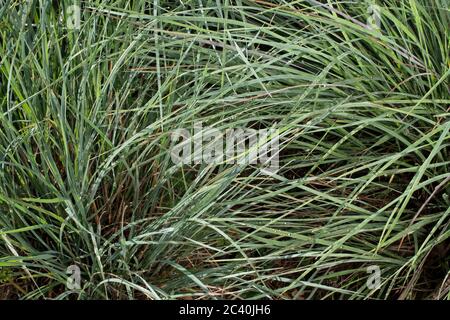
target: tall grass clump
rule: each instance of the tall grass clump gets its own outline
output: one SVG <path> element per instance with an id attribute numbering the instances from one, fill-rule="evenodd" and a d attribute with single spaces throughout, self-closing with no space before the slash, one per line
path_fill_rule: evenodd
<path id="1" fill-rule="evenodd" d="M 107 0 L 0 0 L 0 298 L 48 299 L 450 299 L 450 53 L 449 2 L 445 0 L 316 1 L 310 0 L 227 0 L 221 1 Z M 180 128 L 192 129 L 197 122 L 219 129 L 278 127 L 280 134 L 280 170 L 274 175 L 264 175 L 257 166 L 233 164 L 175 164 L 171 159 L 171 133 Z M 81 273 L 80 290 L 67 288 L 68 266 L 77 266 Z M 367 284 L 373 266 L 380 271 L 380 285 L 374 288 Z M 73 6 L 80 8 L 80 25 L 73 22 Z"/>

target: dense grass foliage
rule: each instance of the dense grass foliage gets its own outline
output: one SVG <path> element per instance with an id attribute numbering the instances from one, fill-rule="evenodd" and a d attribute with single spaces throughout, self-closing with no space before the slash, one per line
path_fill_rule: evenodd
<path id="1" fill-rule="evenodd" d="M 27 0 L 0 0 L 0 298 L 117 299 L 450 299 L 450 91 L 449 0 L 318 1 L 302 0 L 203 0 L 189 1 L 103 0 L 81 1 L 81 28 L 68 28 L 66 9 L 73 1 Z M 209 164 L 178 165 L 171 160 L 171 131 L 182 128 L 193 128 L 196 121 L 221 130 L 236 128 L 280 128 L 280 170 L 274 176 L 264 175 L 255 165 Z M 66 286 L 68 266 L 77 265 L 81 270 L 81 290 L 71 291 Z M 382 286 L 377 290 L 366 286 L 368 266 L 379 266 Z M 381 28 L 371 26 L 369 6 L 375 2 L 381 9 Z"/>

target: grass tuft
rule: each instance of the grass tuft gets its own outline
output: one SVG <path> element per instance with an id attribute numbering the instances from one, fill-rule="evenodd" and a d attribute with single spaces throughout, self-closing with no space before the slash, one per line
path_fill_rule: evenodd
<path id="1" fill-rule="evenodd" d="M 448 1 L 431 0 L 333 1 L 295 1 L 261 0 L 189 1 L 99 0 L 74 2 L 81 9 L 80 26 L 74 26 L 72 1 L 0 0 L 0 297 L 28 299 L 416 299 L 450 299 L 450 79 L 450 42 Z M 280 131 L 280 170 L 273 176 L 263 175 L 255 165 L 209 164 L 178 165 L 171 162 L 171 133 L 180 128 L 192 129 L 197 122 L 219 129 L 279 127 Z M 80 267 L 81 289 L 67 288 L 68 266 Z M 380 268 L 380 288 L 371 289 L 367 283 L 372 266 Z M 380 28 L 374 26 L 373 8 L 379 6 Z"/>

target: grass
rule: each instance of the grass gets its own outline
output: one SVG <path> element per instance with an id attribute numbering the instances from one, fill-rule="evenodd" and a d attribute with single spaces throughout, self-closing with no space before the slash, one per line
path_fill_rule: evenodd
<path id="1" fill-rule="evenodd" d="M 449 2 L 445 0 L 386 0 L 374 2 L 381 8 L 381 28 L 369 27 L 368 1 L 253 0 L 195 1 L 96 0 L 82 1 L 80 29 L 67 28 L 70 16 L 62 14 L 73 1 L 0 0 L 0 298 L 45 299 L 450 299 L 450 80 Z M 240 127 L 267 128 L 276 125 L 280 130 L 280 170 L 273 177 L 262 174 L 256 165 L 175 165 L 171 160 L 171 131 L 182 128 L 193 128 L 196 121 L 222 130 Z M 77 265 L 81 271 L 81 290 L 67 289 L 67 267 Z M 368 288 L 369 267 L 378 266 L 382 275 L 379 289 Z"/>

